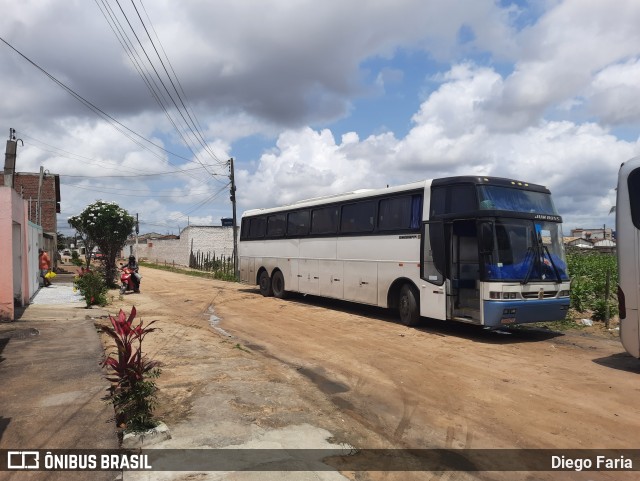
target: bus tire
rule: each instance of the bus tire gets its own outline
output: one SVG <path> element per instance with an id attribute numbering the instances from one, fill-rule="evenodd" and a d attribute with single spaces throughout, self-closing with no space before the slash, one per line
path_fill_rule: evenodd
<path id="1" fill-rule="evenodd" d="M 269 297 L 273 295 L 273 292 L 271 283 L 271 279 L 266 271 L 262 271 L 259 277 L 259 285 L 260 293 L 265 297 Z"/>
<path id="2" fill-rule="evenodd" d="M 407 326 L 415 326 L 420 321 L 419 298 L 417 290 L 412 286 L 408 284 L 404 284 L 401 289 L 398 303 L 400 319 L 401 323 Z"/>
<path id="3" fill-rule="evenodd" d="M 281 271 L 276 270 L 273 275 L 271 279 L 271 286 L 273 294 L 276 298 L 283 299 L 286 297 L 285 284 L 284 277 Z"/>

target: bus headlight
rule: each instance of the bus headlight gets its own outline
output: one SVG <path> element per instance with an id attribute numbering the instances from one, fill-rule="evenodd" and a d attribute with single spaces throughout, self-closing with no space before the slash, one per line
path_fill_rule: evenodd
<path id="1" fill-rule="evenodd" d="M 570 295 L 570 291 L 568 290 L 561 290 L 558 295 L 558 297 L 569 297 Z"/>
<path id="2" fill-rule="evenodd" d="M 506 300 L 511 299 L 517 299 L 517 293 L 515 292 L 504 292 L 490 291 L 489 295 L 490 299 L 502 300 L 502 299 Z"/>

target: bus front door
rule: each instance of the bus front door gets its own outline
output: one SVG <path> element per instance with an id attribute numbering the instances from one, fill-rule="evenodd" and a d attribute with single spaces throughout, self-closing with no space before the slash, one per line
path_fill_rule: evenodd
<path id="1" fill-rule="evenodd" d="M 421 316 L 442 320 L 447 320 L 447 286 L 444 275 L 447 256 L 445 246 L 444 224 L 440 222 L 429 222 L 423 224 L 422 236 L 421 261 L 420 312 Z"/>

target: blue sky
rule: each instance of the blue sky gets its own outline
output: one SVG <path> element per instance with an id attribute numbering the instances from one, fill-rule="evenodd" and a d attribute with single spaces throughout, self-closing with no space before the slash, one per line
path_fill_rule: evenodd
<path id="1" fill-rule="evenodd" d="M 5 44 L 0 42 L 0 86 L 6 94 L 0 100 L 0 129 L 14 127 L 26 145 L 19 147 L 18 169 L 37 173 L 41 165 L 62 177 L 61 231 L 66 231 L 66 219 L 97 199 L 114 201 L 132 213 L 139 213 L 143 232 L 177 232 L 187 224 L 217 224 L 232 213 L 226 186 L 227 158 L 235 157 L 239 210 L 272 206 L 309 197 L 450 175 L 476 174 L 512 177 L 549 186 L 568 228 L 613 225 L 614 186 L 619 163 L 639 154 L 638 131 L 640 120 L 640 2 L 620 0 L 615 3 L 579 0 L 527 2 L 464 0 L 297 1 L 265 0 L 258 2 L 134 0 L 121 13 L 115 2 L 27 0 L 19 7 L 1 0 L 0 38 L 110 116 L 170 153 L 138 139 L 136 143 L 85 107 Z M 151 83 L 180 83 L 171 99 L 159 89 L 163 109 L 137 72 L 131 58 L 137 58 Z M 138 57 L 129 56 L 113 32 L 121 28 L 134 51 Z M 155 43 L 147 38 L 139 12 Z"/>

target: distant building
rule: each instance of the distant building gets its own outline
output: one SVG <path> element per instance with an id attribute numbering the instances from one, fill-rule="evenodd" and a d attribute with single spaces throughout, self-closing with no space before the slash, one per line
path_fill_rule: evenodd
<path id="1" fill-rule="evenodd" d="M 600 228 L 588 228 L 590 229 L 581 228 L 571 229 L 571 237 L 586 239 L 591 241 L 606 240 L 612 240 L 616 237 L 613 229 L 604 227 Z"/>
<path id="2" fill-rule="evenodd" d="M 564 237 L 564 242 L 565 246 L 569 247 L 573 247 L 585 249 L 593 249 L 594 245 L 593 241 L 579 237 L 575 237 Z"/>

